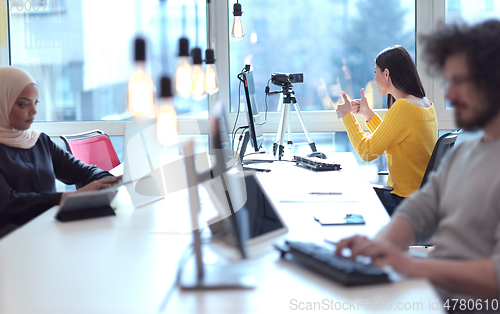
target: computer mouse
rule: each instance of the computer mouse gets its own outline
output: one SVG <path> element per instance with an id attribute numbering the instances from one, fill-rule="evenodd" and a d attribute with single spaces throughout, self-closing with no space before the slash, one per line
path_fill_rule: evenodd
<path id="1" fill-rule="evenodd" d="M 320 152 L 314 152 L 309 154 L 308 153 L 307 157 L 314 157 L 323 159 L 327 159 L 327 157 L 324 153 Z"/>

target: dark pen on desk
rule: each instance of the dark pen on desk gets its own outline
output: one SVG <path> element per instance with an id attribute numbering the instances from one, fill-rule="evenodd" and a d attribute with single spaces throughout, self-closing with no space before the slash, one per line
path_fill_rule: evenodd
<path id="1" fill-rule="evenodd" d="M 248 168 L 244 167 L 243 169 L 245 170 L 249 170 L 259 172 L 266 172 L 266 173 L 271 171 L 270 169 L 266 169 L 252 168 Z"/>
<path id="2" fill-rule="evenodd" d="M 342 192 L 309 192 L 310 195 L 342 195 Z"/>

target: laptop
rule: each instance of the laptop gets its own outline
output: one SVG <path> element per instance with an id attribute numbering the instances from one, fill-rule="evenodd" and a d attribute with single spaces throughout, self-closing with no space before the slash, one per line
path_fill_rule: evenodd
<path id="1" fill-rule="evenodd" d="M 246 221 L 245 226 L 240 226 L 240 230 L 246 230 L 247 234 L 247 238 L 245 242 L 245 247 L 246 255 L 250 257 L 259 255 L 267 251 L 272 248 L 272 244 L 283 239 L 288 232 L 288 228 L 278 211 L 255 174 L 250 172 L 243 173 L 243 172 L 230 171 L 225 174 L 229 189 L 228 193 L 236 215 L 246 215 L 245 219 L 237 219 L 237 221 Z M 221 229 L 227 229 L 221 222 L 228 219 L 230 214 L 227 196 L 217 177 L 203 183 L 215 206 L 219 215 L 208 222 L 213 232 L 217 232 Z M 234 237 L 236 236 L 227 230 L 223 230 L 224 236 L 224 241 L 219 245 L 232 256 L 237 256 L 237 252 Z M 239 180 L 239 184 L 234 183 Z M 245 211 L 240 210 L 245 207 Z"/>
<path id="2" fill-rule="evenodd" d="M 138 208 L 156 201 L 163 199 L 166 192 L 165 187 L 164 173 L 160 166 L 160 161 L 163 157 L 164 149 L 156 138 L 156 118 L 138 119 L 126 122 L 124 130 L 124 151 L 122 180 L 116 184 L 104 189 L 92 191 L 69 194 L 60 205 L 56 218 L 61 221 L 68 221 L 114 215 L 114 211 L 110 205 L 121 186 L 125 186 L 129 194 L 134 207 Z M 173 169 L 184 169 L 173 164 L 169 167 Z M 183 161 L 179 157 L 179 162 Z"/>

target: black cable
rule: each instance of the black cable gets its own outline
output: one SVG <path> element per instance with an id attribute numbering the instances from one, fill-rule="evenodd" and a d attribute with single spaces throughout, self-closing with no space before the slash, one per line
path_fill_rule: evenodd
<path id="1" fill-rule="evenodd" d="M 207 0 L 207 5 L 206 3 L 207 9 L 207 32 L 208 36 L 207 43 L 207 48 L 210 49 L 211 34 L 210 31 L 211 31 L 210 24 L 211 13 L 210 12 L 210 0 Z"/>
<path id="2" fill-rule="evenodd" d="M 198 0 L 195 0 L 195 28 L 196 26 L 195 39 L 196 47 L 198 47 L 198 37 L 199 39 L 198 28 L 199 28 L 198 25 L 199 25 L 198 20 Z"/>
<path id="3" fill-rule="evenodd" d="M 245 156 L 257 154 L 262 154 L 266 152 L 264 151 L 257 151 L 259 152 L 254 152 L 243 155 Z"/>
<path id="4" fill-rule="evenodd" d="M 168 60 L 167 56 L 168 48 L 168 43 L 166 39 L 167 30 L 166 15 L 167 0 L 163 0 L 162 3 L 163 9 L 162 7 L 161 16 L 161 32 L 162 30 L 161 39 L 161 48 L 162 70 L 163 73 L 167 73 L 168 69 Z"/>
<path id="5" fill-rule="evenodd" d="M 247 128 L 248 130 L 249 126 L 244 126 L 240 128 L 242 129 L 242 131 L 240 135 L 240 137 L 244 135 L 243 134 L 246 130 Z"/>
<path id="6" fill-rule="evenodd" d="M 186 15 L 186 5 L 187 4 L 183 3 L 182 10 L 182 33 L 185 37 L 186 35 L 187 20 Z"/>
<path id="7" fill-rule="evenodd" d="M 245 70 L 245 68 L 243 68 L 241 72 L 237 76 L 240 81 L 238 91 L 238 97 L 237 114 L 233 128 L 231 133 L 232 135 L 232 143 L 234 143 L 235 134 L 234 136 L 234 134 L 238 119 L 239 119 L 240 110 L 241 94 L 241 85 L 243 81 L 242 77 L 241 79 L 241 75 Z M 230 148 L 234 151 L 234 145 Z"/>
<path id="8" fill-rule="evenodd" d="M 240 126 L 242 127 L 238 127 L 234 133 L 232 139 L 231 147 L 234 147 L 234 141 L 236 137 L 238 130 L 243 129 L 245 129 L 249 127 L 247 126 Z M 233 154 L 237 152 L 236 150 L 235 152 L 233 148 Z"/>
<path id="9" fill-rule="evenodd" d="M 239 87 L 238 99 L 237 110 L 237 114 L 233 127 L 231 134 L 232 134 L 232 140 L 233 144 L 234 142 L 235 134 L 234 136 L 236 126 L 239 118 L 240 110 L 240 102 L 241 90 L 241 86 L 242 82 L 240 80 Z M 234 146 L 232 146 L 233 151 L 234 150 Z"/>
<path id="10" fill-rule="evenodd" d="M 241 142 L 243 138 L 243 134 L 246 130 L 248 127 L 248 126 L 244 128 L 243 129 L 239 138 L 238 146 L 237 147 L 236 151 L 237 153 L 240 147 Z"/>
<path id="11" fill-rule="evenodd" d="M 267 83 L 267 85 L 265 91 L 265 104 L 266 108 L 265 117 L 265 121 L 262 123 L 257 125 L 263 126 L 262 125 L 266 124 L 267 120 L 268 106 L 267 100 L 268 94 L 269 88 L 270 90 L 269 83 L 271 80 L 270 78 Z"/>

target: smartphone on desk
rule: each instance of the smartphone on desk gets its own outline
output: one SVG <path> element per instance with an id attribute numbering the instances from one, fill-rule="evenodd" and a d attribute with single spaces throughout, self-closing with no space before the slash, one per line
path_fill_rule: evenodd
<path id="1" fill-rule="evenodd" d="M 341 225 L 365 225 L 365 221 L 363 216 L 359 214 L 347 214 L 343 215 L 336 213 L 323 213 L 314 216 L 314 219 L 319 223 L 324 226 Z"/>

